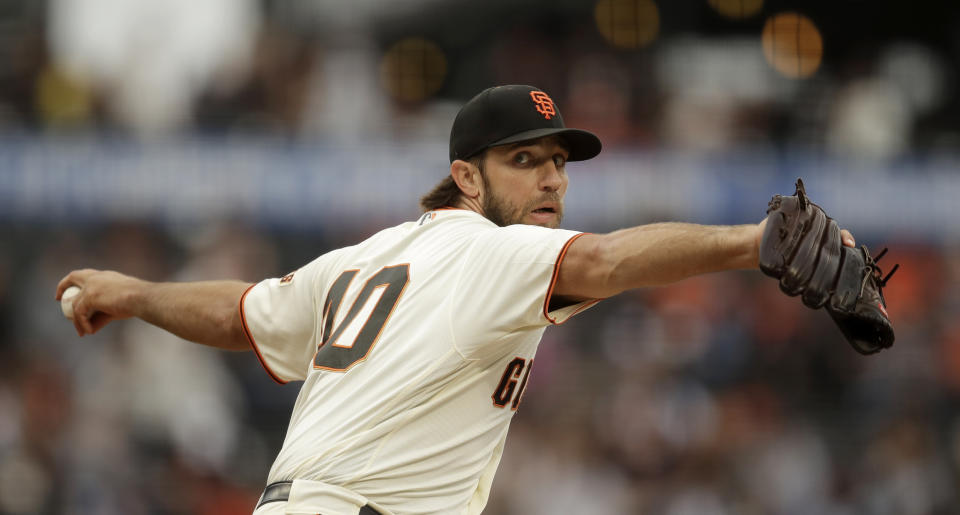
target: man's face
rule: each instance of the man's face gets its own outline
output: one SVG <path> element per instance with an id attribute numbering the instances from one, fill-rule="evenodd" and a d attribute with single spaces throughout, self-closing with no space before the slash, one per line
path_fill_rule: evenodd
<path id="1" fill-rule="evenodd" d="M 499 226 L 504 226 L 519 223 L 554 228 L 559 227 L 563 213 L 563 200 L 568 184 L 565 164 L 569 154 L 559 137 L 549 137 L 531 141 L 488 148 L 483 169 L 484 196 L 482 200 L 484 215 Z"/>

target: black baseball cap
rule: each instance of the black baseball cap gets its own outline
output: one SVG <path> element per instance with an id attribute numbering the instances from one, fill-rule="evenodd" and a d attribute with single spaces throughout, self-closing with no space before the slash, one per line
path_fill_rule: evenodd
<path id="1" fill-rule="evenodd" d="M 549 96 L 539 88 L 525 85 L 503 85 L 489 88 L 476 95 L 461 108 L 454 121 L 450 137 L 450 162 L 457 159 L 466 160 L 489 147 L 532 140 L 552 135 L 560 135 L 566 142 L 569 152 L 568 161 L 577 161 L 591 159 L 600 153 L 602 145 L 598 137 L 588 131 L 566 127 L 558 108 Z"/>

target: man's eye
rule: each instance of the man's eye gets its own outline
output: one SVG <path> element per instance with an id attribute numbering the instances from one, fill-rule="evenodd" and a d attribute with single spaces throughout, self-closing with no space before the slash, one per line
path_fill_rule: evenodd
<path id="1" fill-rule="evenodd" d="M 513 161 L 517 164 L 528 164 L 530 160 L 530 154 L 526 152 L 521 152 L 516 154 Z"/>
<path id="2" fill-rule="evenodd" d="M 563 168 L 566 162 L 566 158 L 564 156 L 557 154 L 559 155 L 554 156 L 553 159 L 554 163 L 557 168 Z"/>

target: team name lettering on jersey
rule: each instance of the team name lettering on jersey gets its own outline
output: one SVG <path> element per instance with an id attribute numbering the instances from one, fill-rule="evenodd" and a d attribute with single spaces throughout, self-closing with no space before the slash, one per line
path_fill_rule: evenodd
<path id="1" fill-rule="evenodd" d="M 518 357 L 509 362 L 497 387 L 491 397 L 495 407 L 504 408 L 509 403 L 511 403 L 511 410 L 517 410 L 526 387 L 528 378 L 534 361 L 532 358 L 528 360 Z M 519 389 L 518 387 L 518 379 L 522 376 L 519 382 Z"/>

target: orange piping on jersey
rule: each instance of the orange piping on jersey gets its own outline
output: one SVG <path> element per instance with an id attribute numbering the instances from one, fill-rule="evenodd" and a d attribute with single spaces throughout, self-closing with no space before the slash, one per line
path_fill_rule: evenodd
<path id="1" fill-rule="evenodd" d="M 543 309 L 543 313 L 546 319 L 551 323 L 557 325 L 564 323 L 562 322 L 558 323 L 554 318 L 549 315 L 549 304 L 559 275 L 560 267 L 570 245 L 580 237 L 592 233 L 580 233 L 569 239 L 564 245 L 560 252 L 556 261 L 553 274 L 551 280 L 544 302 Z M 588 308 L 600 300 L 599 298 L 589 302 L 574 312 L 567 320 L 584 309 Z"/>
<path id="2" fill-rule="evenodd" d="M 588 308 L 599 302 L 604 299 L 594 299 L 586 302 L 579 308 L 574 311 L 565 321 L 558 324 L 561 325 L 571 318 Z"/>
<path id="3" fill-rule="evenodd" d="M 271 370 L 258 348 L 248 326 L 245 316 L 243 307 L 246 296 L 257 284 L 253 284 L 245 290 L 241 297 L 239 305 L 239 311 L 243 330 L 248 342 L 255 353 L 258 359 L 263 367 L 274 381 L 282 385 L 286 384 L 288 382 L 281 379 Z"/>
<path id="4" fill-rule="evenodd" d="M 394 268 L 402 266 L 407 266 L 407 280 L 401 290 L 401 291 L 388 314 L 385 318 L 380 330 L 374 338 L 367 351 L 364 356 L 352 363 L 351 365 L 344 369 L 338 369 L 327 367 L 313 365 L 313 369 L 320 369 L 332 371 L 343 372 L 350 370 L 353 366 L 366 360 L 367 357 L 379 341 L 379 338 L 387 324 L 388 324 L 392 315 L 400 301 L 409 283 L 409 267 L 410 263 L 401 263 L 396 265 L 386 266 L 381 270 L 388 268 Z M 366 286 L 366 282 L 364 286 L 358 291 L 362 291 Z M 316 354 L 314 354 L 314 359 L 315 361 Z"/>

